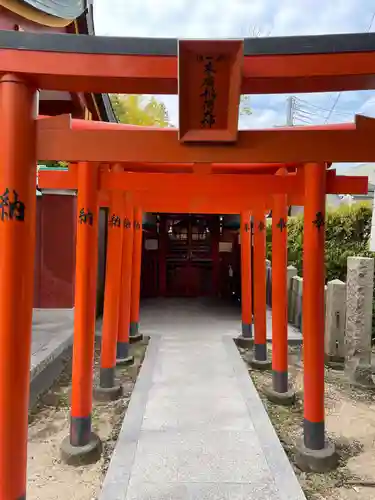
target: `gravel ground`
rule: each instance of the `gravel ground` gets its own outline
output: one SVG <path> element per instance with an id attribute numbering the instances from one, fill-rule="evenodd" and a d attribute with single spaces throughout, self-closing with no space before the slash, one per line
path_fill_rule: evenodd
<path id="1" fill-rule="evenodd" d="M 261 398 L 283 446 L 293 466 L 302 487 L 308 500 L 375 500 L 375 394 L 351 388 L 347 382 L 343 372 L 327 369 L 325 374 L 326 384 L 325 392 L 326 410 L 326 425 L 328 437 L 335 441 L 340 458 L 339 467 L 335 471 L 323 474 L 305 473 L 299 470 L 294 463 L 295 444 L 302 434 L 303 408 L 303 357 L 300 347 L 289 347 L 289 363 L 290 381 L 297 393 L 297 400 L 295 405 L 290 408 L 278 406 L 269 402 L 261 392 L 264 387 L 271 385 L 271 372 L 259 372 L 249 369 L 249 373 L 260 394 Z M 239 349 L 245 363 L 249 357 L 245 350 Z M 269 346 L 270 357 L 273 349 Z"/>
<path id="2" fill-rule="evenodd" d="M 131 347 L 136 361 L 132 367 L 117 369 L 117 377 L 124 389 L 124 396 L 119 400 L 108 403 L 93 403 L 92 421 L 93 429 L 101 438 L 103 443 L 103 453 L 101 458 L 97 463 L 87 466 L 72 467 L 61 462 L 59 452 L 61 442 L 69 432 L 69 419 L 71 380 L 71 357 L 67 355 L 65 369 L 50 391 L 40 397 L 29 415 L 28 472 L 28 487 L 27 496 L 28 500 L 95 500 L 98 495 L 111 457 L 139 370 L 143 361 L 148 342 L 146 340 Z M 94 378 L 98 380 L 100 353 L 100 345 L 97 341 L 95 352 L 95 367 Z"/>

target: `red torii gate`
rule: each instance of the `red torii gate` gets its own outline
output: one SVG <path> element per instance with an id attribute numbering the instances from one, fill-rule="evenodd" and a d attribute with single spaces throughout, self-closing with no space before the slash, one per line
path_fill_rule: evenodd
<path id="1" fill-rule="evenodd" d="M 287 336 L 287 304 L 286 281 L 287 252 L 286 225 L 288 204 L 304 205 L 305 185 L 303 171 L 300 165 L 287 165 L 290 170 L 297 168 L 297 173 L 290 173 L 279 164 L 265 165 L 263 169 L 280 175 L 244 174 L 229 174 L 233 170 L 238 170 L 238 165 L 205 165 L 205 172 L 228 171 L 226 174 L 201 174 L 185 173 L 187 165 L 171 164 L 143 164 L 139 173 L 137 164 L 118 164 L 113 167 L 106 165 L 99 167 L 97 188 L 99 192 L 98 205 L 110 207 L 112 216 L 108 238 L 109 253 L 106 288 L 109 292 L 105 299 L 105 306 L 103 330 L 103 351 L 100 387 L 96 388 L 95 394 L 98 399 L 116 397 L 121 394 L 121 388 L 115 384 L 116 349 L 117 334 L 123 338 L 117 344 L 124 347 L 123 357 L 128 363 L 129 321 L 121 322 L 117 328 L 118 314 L 114 302 L 121 279 L 118 274 L 119 266 L 120 224 L 113 224 L 113 218 L 120 220 L 121 210 L 119 192 L 128 191 L 139 210 L 150 211 L 176 211 L 176 207 L 181 207 L 181 212 L 223 213 L 223 203 L 214 203 L 218 199 L 230 199 L 226 206 L 229 213 L 241 213 L 242 291 L 242 321 L 243 343 L 252 342 L 251 251 L 249 206 L 253 209 L 254 223 L 254 279 L 255 283 L 254 308 L 255 337 L 253 367 L 266 368 L 271 364 L 267 359 L 266 338 L 265 269 L 265 210 L 273 208 L 273 245 L 275 256 L 273 268 L 273 292 L 275 296 L 273 303 L 273 342 L 274 346 L 273 369 L 273 387 L 268 392 L 268 396 L 274 401 L 285 403 L 294 399 L 294 393 L 288 385 Z M 71 165 L 67 172 L 43 171 L 39 173 L 39 188 L 44 189 L 79 189 L 79 169 L 88 167 Z M 326 192 L 363 192 L 367 190 L 367 178 L 336 176 L 335 170 L 325 172 Z M 139 301 L 139 289 L 131 294 L 129 285 L 121 288 L 126 298 L 121 300 L 121 311 L 130 311 L 130 302 Z M 132 212 L 129 208 L 125 213 L 125 220 L 129 221 L 128 232 L 123 231 L 123 243 L 132 239 Z M 260 165 L 241 165 L 241 172 L 264 172 Z M 140 249 L 132 254 L 137 256 L 137 271 L 132 273 L 134 282 L 139 283 Z M 179 203 L 176 198 L 169 200 L 178 182 L 184 186 L 184 192 L 178 195 Z M 194 210 L 196 198 L 205 199 L 204 210 Z M 122 260 L 122 267 L 132 268 L 130 252 Z M 102 128 L 101 124 L 91 123 L 88 128 Z M 195 165 L 189 165 L 190 171 L 194 173 Z M 82 273 L 83 262 L 77 262 Z M 117 245 L 113 243 L 116 234 Z"/>
<path id="2" fill-rule="evenodd" d="M 354 125 L 313 130 L 297 129 L 254 130 L 237 132 L 237 113 L 233 112 L 241 92 L 262 93 L 367 89 L 373 73 L 374 38 L 370 35 L 360 40 L 349 35 L 324 40 L 319 36 L 297 47 L 308 47 L 308 53 L 297 53 L 288 40 L 250 41 L 256 48 L 251 50 L 239 42 L 180 42 L 180 93 L 181 138 L 177 130 L 75 130 L 49 120 L 36 120 L 36 89 L 100 92 L 154 93 L 177 93 L 177 56 L 169 41 L 152 41 L 153 48 L 139 49 L 145 41 L 131 42 L 132 48 L 119 51 L 116 40 L 76 36 L 40 35 L 0 32 L 0 113 L 2 124 L 0 147 L 0 184 L 2 216 L 0 232 L 4 246 L 0 256 L 0 264 L 6 288 L 0 299 L 0 405 L 3 409 L 0 420 L 0 498 L 7 500 L 21 499 L 25 496 L 27 420 L 35 226 L 35 185 L 37 160 L 62 160 L 85 162 L 79 169 L 79 190 L 84 219 L 78 226 L 79 251 L 77 255 L 86 270 L 77 280 L 78 289 L 92 290 L 93 275 L 86 272 L 91 261 L 89 249 L 96 232 L 98 176 L 88 163 L 156 162 L 167 163 L 256 163 L 303 164 L 305 220 L 304 299 L 303 323 L 305 362 L 305 403 L 304 442 L 300 448 L 300 457 L 311 467 L 311 456 L 316 461 L 324 455 L 333 463 L 334 449 L 326 444 L 324 426 L 324 358 L 323 354 L 324 316 L 324 231 L 325 195 L 327 191 L 326 163 L 338 161 L 373 161 L 375 156 L 371 140 L 375 128 L 372 120 L 358 116 Z M 216 117 L 212 105 L 205 97 L 202 119 L 197 93 L 209 61 L 213 57 L 220 68 L 222 80 L 218 84 Z M 98 447 L 98 439 L 90 440 L 90 415 L 77 421 L 83 441 L 73 441 L 73 452 L 79 454 L 85 446 Z M 293 181 L 281 179 L 271 181 L 276 190 L 273 195 L 283 195 Z M 93 328 L 93 322 L 83 315 L 76 319 L 86 331 Z M 87 301 L 75 307 L 93 309 L 90 293 Z M 85 358 L 74 362 L 89 369 L 89 353 Z M 191 84 L 184 82 L 187 67 Z M 89 337 L 88 352 L 92 349 L 93 336 Z M 87 400 L 82 408 L 82 416 L 88 409 Z M 100 53 L 100 44 L 106 44 L 105 53 Z M 258 45 L 269 44 L 256 53 Z M 84 340 L 84 336 L 78 337 L 76 345 Z M 236 187 L 233 179 L 232 192 L 233 198 Z M 84 401 L 76 391 L 78 403 Z M 218 174 L 208 174 L 213 180 Z"/>

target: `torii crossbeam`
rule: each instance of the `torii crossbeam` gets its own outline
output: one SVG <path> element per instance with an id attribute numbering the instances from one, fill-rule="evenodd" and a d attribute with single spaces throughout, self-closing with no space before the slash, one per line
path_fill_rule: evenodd
<path id="1" fill-rule="evenodd" d="M 273 202 L 272 195 L 279 193 L 287 194 L 287 205 L 304 206 L 304 177 L 301 169 L 295 174 L 284 177 L 272 175 L 246 174 L 224 174 L 198 175 L 182 173 L 175 173 L 177 166 L 173 167 L 173 173 L 143 173 L 120 171 L 128 168 L 124 165 L 115 172 L 104 167 L 99 172 L 98 187 L 100 194 L 98 199 L 100 206 L 109 206 L 108 192 L 115 191 L 132 192 L 133 202 L 145 212 L 214 213 L 240 213 L 251 206 L 261 206 L 265 209 L 271 209 Z M 67 171 L 44 170 L 39 172 L 38 187 L 43 190 L 78 190 L 77 168 L 71 165 Z M 326 194 L 339 194 L 343 193 L 362 194 L 367 193 L 368 187 L 367 177 L 349 176 L 337 176 L 335 170 L 326 170 Z M 225 166 L 229 169 L 237 169 L 235 164 Z M 179 186 L 183 186 L 183 190 L 176 191 Z M 257 165 L 251 167 L 257 172 Z M 265 163 L 264 169 L 271 168 Z M 162 165 L 167 170 L 168 164 Z"/>
<path id="2" fill-rule="evenodd" d="M 37 148 L 38 158 L 45 160 L 63 159 L 69 161 L 94 161 L 116 163 L 129 162 L 184 163 L 268 163 L 305 163 L 311 160 L 322 162 L 330 162 L 375 161 L 375 152 L 370 140 L 375 132 L 375 120 L 358 115 L 354 124 L 334 125 L 326 127 L 297 127 L 244 131 L 238 132 L 238 140 L 235 148 L 218 144 L 214 148 L 204 143 L 198 148 L 187 145 L 178 141 L 178 132 L 174 129 L 137 129 L 119 125 L 115 130 L 112 124 L 99 123 L 96 127 L 77 127 L 76 122 L 71 123 L 67 120 L 46 119 L 38 121 Z"/>

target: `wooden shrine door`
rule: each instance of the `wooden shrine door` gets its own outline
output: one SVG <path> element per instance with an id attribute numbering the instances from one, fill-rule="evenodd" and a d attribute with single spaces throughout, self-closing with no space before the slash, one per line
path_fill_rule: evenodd
<path id="1" fill-rule="evenodd" d="M 219 243 L 215 236 L 215 218 L 202 216 L 184 216 L 168 216 L 164 226 L 166 233 L 165 237 L 166 245 L 166 295 L 177 297 L 192 297 L 209 296 L 215 293 L 212 274 L 213 270 L 213 245 Z"/>

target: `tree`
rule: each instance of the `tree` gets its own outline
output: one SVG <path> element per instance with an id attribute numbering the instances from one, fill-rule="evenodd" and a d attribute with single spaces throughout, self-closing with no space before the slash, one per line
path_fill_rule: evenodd
<path id="1" fill-rule="evenodd" d="M 169 127 L 170 126 L 168 113 L 165 104 L 159 101 L 153 96 L 149 98 L 144 96 L 131 94 L 127 95 L 111 94 L 110 97 L 115 114 L 120 123 L 147 126 Z"/>
<path id="2" fill-rule="evenodd" d="M 250 105 L 250 95 L 241 95 L 240 102 L 239 112 L 240 116 L 242 116 L 247 115 L 247 116 L 252 114 L 252 111 Z"/>
<path id="3" fill-rule="evenodd" d="M 165 104 L 159 101 L 154 97 L 148 98 L 144 96 L 131 94 L 127 95 L 111 94 L 110 97 L 113 109 L 117 118 L 120 123 L 137 125 L 142 126 L 148 126 L 171 127 L 169 120 L 169 116 Z M 252 112 L 250 106 L 250 95 L 242 95 L 240 103 L 240 115 L 250 115 Z"/>
<path id="4" fill-rule="evenodd" d="M 68 162 L 64 161 L 39 161 L 38 164 L 39 165 L 50 168 L 57 168 L 55 167 L 63 168 L 67 168 L 69 164 Z"/>

